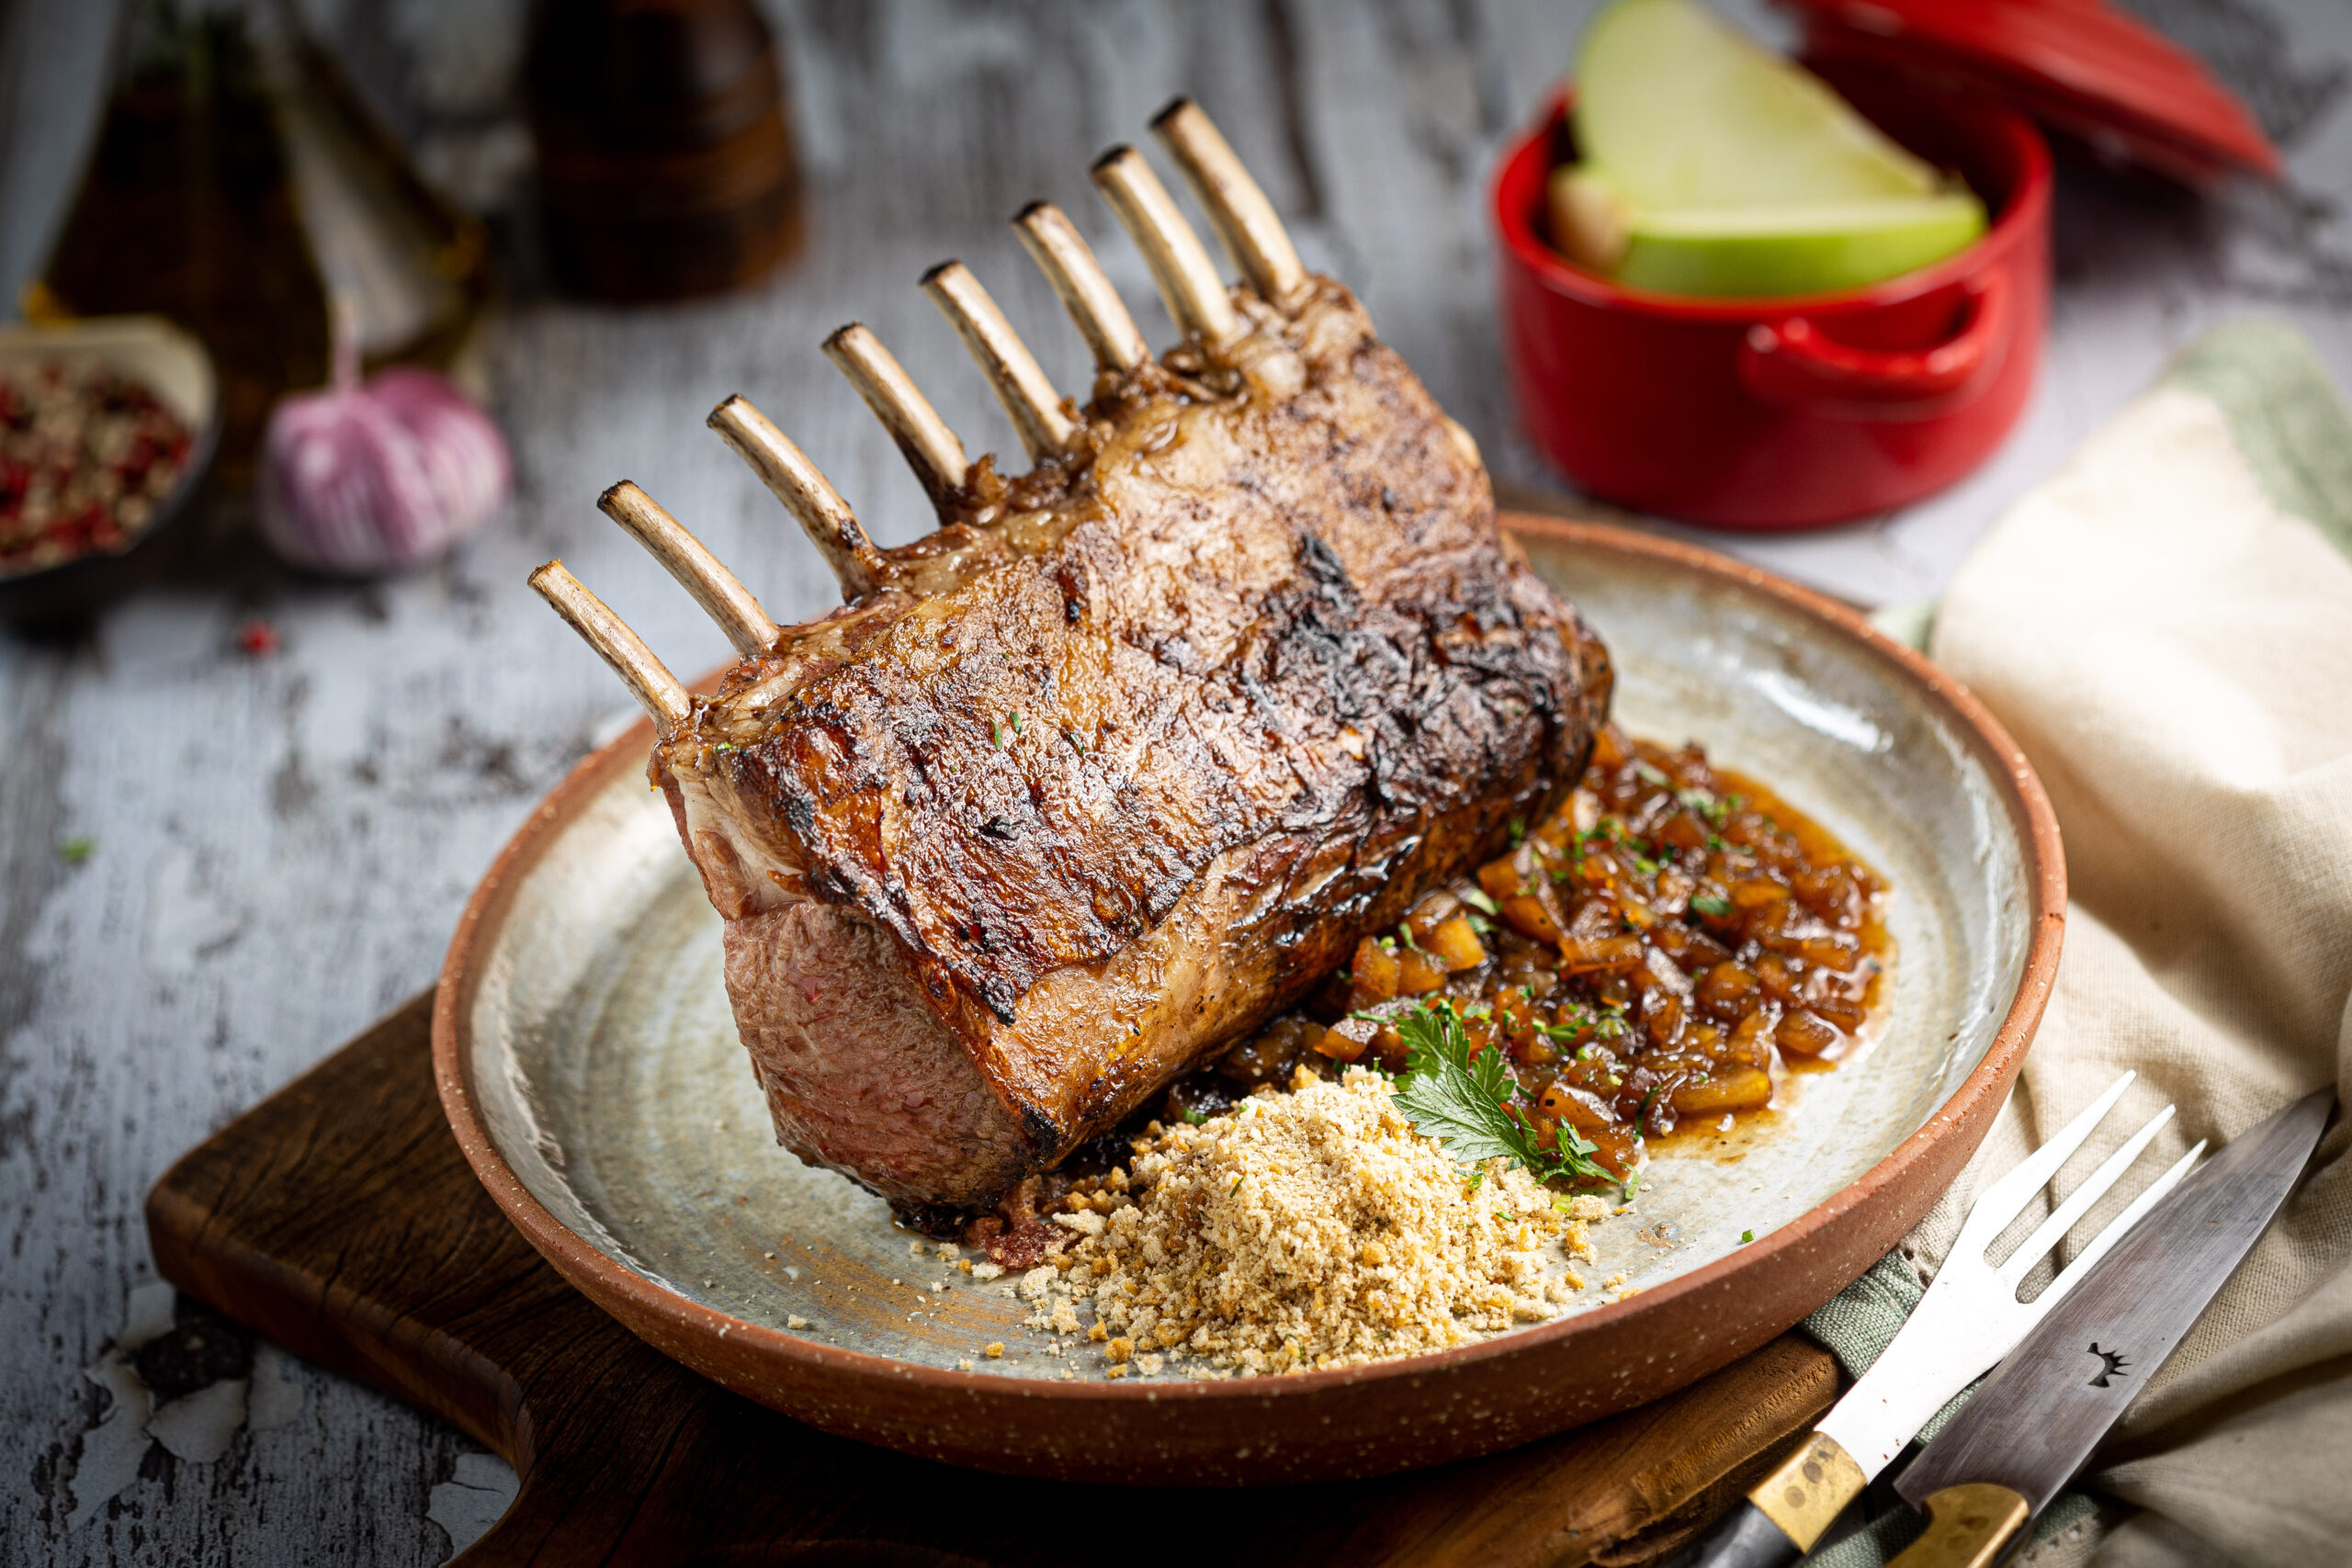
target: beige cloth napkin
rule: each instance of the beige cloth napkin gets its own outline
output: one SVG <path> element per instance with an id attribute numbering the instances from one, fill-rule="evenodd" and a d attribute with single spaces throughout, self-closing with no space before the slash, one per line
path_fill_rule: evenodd
<path id="1" fill-rule="evenodd" d="M 2057 987 L 2015 1094 L 1964 1179 L 1905 1245 L 1925 1272 L 1940 1260 L 1975 1190 L 2069 1120 L 2126 1066 L 2142 1075 L 2118 1115 L 2060 1179 L 2070 1185 L 2165 1099 L 2180 1112 L 2122 1186 L 2132 1190 L 2200 1137 L 2221 1144 L 2322 1083 L 2352 1100 L 2352 423 L 2309 346 L 2288 327 L 2247 321 L 2216 330 L 1999 523 L 1960 571 L 1935 619 L 1930 654 L 1984 698 L 2030 755 L 2049 791 L 2064 832 L 2072 898 Z M 2352 1560 L 2352 1134 L 2339 1114 L 2303 1187 L 2119 1427 L 2082 1483 L 2121 1505 L 2039 1544 L 2034 1567 L 2135 1568 L 2229 1562 L 2272 1568 L 2345 1568 Z"/>

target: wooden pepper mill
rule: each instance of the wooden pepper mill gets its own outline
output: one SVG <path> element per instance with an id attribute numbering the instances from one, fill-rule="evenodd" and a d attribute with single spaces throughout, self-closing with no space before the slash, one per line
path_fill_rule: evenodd
<path id="1" fill-rule="evenodd" d="M 799 236 L 798 176 L 785 115 L 777 50 L 751 0 L 540 0 L 535 8 L 526 69 L 530 112 L 538 153 L 541 204 L 550 265 L 560 285 L 571 292 L 618 302 L 671 299 L 729 289 L 755 282 L 797 248 Z"/>

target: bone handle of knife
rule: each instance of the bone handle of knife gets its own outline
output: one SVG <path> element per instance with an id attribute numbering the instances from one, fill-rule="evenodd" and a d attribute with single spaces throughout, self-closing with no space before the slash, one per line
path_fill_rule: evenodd
<path id="1" fill-rule="evenodd" d="M 1889 1564 L 1889 1568 L 1990 1568 L 1999 1560 L 2008 1540 L 2029 1521 L 2031 1510 L 2027 1499 L 2007 1488 L 1992 1483 L 1972 1483 L 1945 1487 L 1926 1499 L 1930 1518 L 1925 1533 Z"/>
<path id="2" fill-rule="evenodd" d="M 1825 1432 L 1817 1431 L 1748 1492 L 1748 1500 L 1803 1551 L 1809 1551 L 1847 1506 L 1868 1487 L 1869 1477 L 1844 1447 Z"/>

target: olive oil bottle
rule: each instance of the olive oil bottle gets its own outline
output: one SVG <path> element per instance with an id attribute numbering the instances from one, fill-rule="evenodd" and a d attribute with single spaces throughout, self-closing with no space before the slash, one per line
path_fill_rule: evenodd
<path id="1" fill-rule="evenodd" d="M 34 321 L 127 312 L 163 313 L 195 333 L 210 351 L 221 388 L 223 424 L 217 477 L 232 488 L 246 486 L 270 407 L 284 391 L 323 385 L 328 374 L 331 297 L 350 300 L 365 360 L 447 363 L 470 333 L 486 292 L 486 251 L 481 225 L 429 191 L 284 4 L 233 9 L 152 4 L 132 6 L 118 39 L 115 81 L 77 196 L 40 280 L 28 287 L 22 308 Z"/>

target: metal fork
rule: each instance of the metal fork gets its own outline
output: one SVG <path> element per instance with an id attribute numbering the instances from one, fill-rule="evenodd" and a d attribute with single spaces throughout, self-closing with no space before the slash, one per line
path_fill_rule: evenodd
<path id="1" fill-rule="evenodd" d="M 2175 1112 L 2170 1103 L 2148 1120 L 2082 1183 L 1997 1267 L 1987 1258 L 1991 1247 L 2112 1109 L 2137 1075 L 2127 1070 L 2090 1107 L 1977 1197 L 1944 1263 L 1899 1334 L 1815 1429 L 1813 1438 L 1750 1491 L 1746 1501 L 1680 1560 L 1690 1568 L 1779 1568 L 1809 1550 L 1841 1512 L 1951 1399 L 2001 1359 L 2188 1170 L 2206 1146 L 2202 1141 L 2138 1195 L 2030 1303 L 2018 1300 L 2018 1287 L 2039 1260 L 2109 1190 Z"/>

